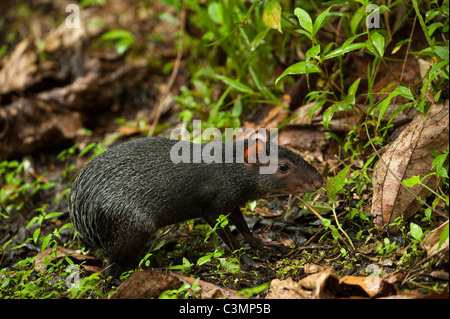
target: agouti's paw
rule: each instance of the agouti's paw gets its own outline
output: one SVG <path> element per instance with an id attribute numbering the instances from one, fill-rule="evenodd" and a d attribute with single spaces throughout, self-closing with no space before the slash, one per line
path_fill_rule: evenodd
<path id="1" fill-rule="evenodd" d="M 263 248 L 263 244 L 262 240 L 252 235 L 250 236 L 247 237 L 249 238 L 246 238 L 247 241 L 253 249 L 258 250 Z"/>

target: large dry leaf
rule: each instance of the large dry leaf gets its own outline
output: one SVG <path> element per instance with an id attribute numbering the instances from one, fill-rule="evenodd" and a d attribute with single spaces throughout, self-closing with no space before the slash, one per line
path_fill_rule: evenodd
<path id="1" fill-rule="evenodd" d="M 372 181 L 373 181 L 374 192 L 371 212 L 377 226 L 384 227 L 391 223 L 398 217 L 403 216 L 405 221 L 416 213 L 421 206 L 417 198 L 425 199 L 430 193 L 427 189 L 420 185 L 416 185 L 408 189 L 402 185 L 401 181 L 417 175 L 424 176 L 430 173 L 433 158 L 431 151 L 442 151 L 446 149 L 449 142 L 449 104 L 448 100 L 443 104 L 433 104 L 426 114 L 418 114 L 410 124 L 390 146 L 383 155 L 375 168 Z M 436 187 L 437 180 L 435 176 L 431 176 L 423 182 L 432 189 Z M 391 232 L 397 231 L 393 226 L 387 229 Z"/>
<path id="2" fill-rule="evenodd" d="M 421 245 L 427 252 L 427 257 L 431 257 L 438 254 L 438 257 L 443 258 L 447 261 L 449 260 L 449 238 L 447 237 L 445 241 L 444 241 L 439 248 L 439 244 L 440 238 L 446 226 L 447 228 L 449 223 L 447 220 L 445 223 L 428 233 L 425 237 L 421 243 Z"/>
<path id="3" fill-rule="evenodd" d="M 5 58 L 4 66 L 0 71 L 0 92 L 3 93 L 19 90 L 31 85 L 36 81 L 35 76 L 36 72 L 38 69 L 37 64 L 38 58 L 38 54 L 32 38 L 27 38 L 18 44 L 10 56 Z"/>
<path id="4" fill-rule="evenodd" d="M 178 289 L 182 282 L 176 277 L 158 272 L 154 270 L 150 270 L 148 271 L 138 271 L 134 273 L 119 286 L 115 294 L 111 296 L 111 299 L 142 299 L 157 298 L 163 291 Z"/>

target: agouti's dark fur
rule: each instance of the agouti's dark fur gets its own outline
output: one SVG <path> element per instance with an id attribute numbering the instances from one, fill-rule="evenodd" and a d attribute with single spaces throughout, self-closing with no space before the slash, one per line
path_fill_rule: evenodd
<path id="1" fill-rule="evenodd" d="M 258 199 L 273 191 L 300 192 L 312 192 L 321 187 L 323 181 L 321 175 L 299 155 L 283 147 L 278 147 L 278 170 L 273 174 L 259 174 L 259 163 L 172 163 L 170 156 L 170 151 L 173 145 L 179 141 L 162 138 L 141 138 L 112 147 L 92 160 L 79 174 L 72 186 L 69 201 L 70 217 L 83 242 L 90 247 L 102 249 L 110 263 L 107 274 L 115 277 L 136 265 L 149 238 L 161 227 L 201 216 L 213 227 L 219 214 L 232 214 L 228 217 L 252 247 L 261 247 L 261 242 L 251 234 L 239 208 L 249 200 Z M 227 227 L 216 232 L 232 250 L 239 249 L 239 244 Z M 234 147 L 239 143 L 244 143 L 246 155 L 251 151 L 247 141 L 233 143 Z"/>

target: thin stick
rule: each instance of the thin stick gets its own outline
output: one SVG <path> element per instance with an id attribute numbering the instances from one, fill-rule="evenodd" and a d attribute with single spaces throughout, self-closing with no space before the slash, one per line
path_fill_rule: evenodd
<path id="1" fill-rule="evenodd" d="M 166 100 L 168 99 L 170 91 L 174 83 L 179 70 L 183 53 L 184 38 L 185 32 L 186 8 L 184 5 L 180 15 L 181 26 L 179 40 L 178 50 L 175 63 L 171 75 L 167 84 L 162 90 L 162 97 L 159 101 L 153 121 L 147 136 L 152 136 L 158 123 L 162 113 L 164 105 L 166 104 Z"/>
<path id="2" fill-rule="evenodd" d="M 339 225 L 336 214 L 335 213 L 333 209 L 333 213 L 335 217 L 336 222 L 338 229 L 339 230 L 344 233 L 344 234 L 347 238 L 349 242 L 351 247 L 349 247 L 344 239 L 339 233 L 337 234 L 339 239 L 340 240 L 348 247 L 353 249 L 351 250 L 355 250 L 355 248 L 352 242 L 348 236 L 345 232 Z M 325 219 L 307 203 L 299 196 L 295 194 L 294 196 L 302 203 L 314 214 L 322 221 Z M 334 226 L 330 225 L 330 229 L 334 230 Z"/>

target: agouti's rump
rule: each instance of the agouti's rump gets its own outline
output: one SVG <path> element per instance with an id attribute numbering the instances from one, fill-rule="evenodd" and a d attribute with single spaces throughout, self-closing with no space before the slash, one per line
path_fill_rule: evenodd
<path id="1" fill-rule="evenodd" d="M 96 157 L 84 167 L 73 184 L 69 200 L 69 210 L 71 219 L 83 242 L 90 247 L 102 249 L 110 263 L 107 274 L 116 277 L 136 264 L 148 239 L 161 227 L 201 216 L 213 227 L 220 214 L 230 214 L 229 219 L 253 248 L 261 247 L 261 242 L 251 234 L 239 208 L 248 201 L 264 197 L 268 193 L 276 191 L 297 192 L 313 192 L 322 186 L 322 177 L 317 171 L 297 154 L 283 147 L 277 147 L 278 154 L 276 171 L 272 174 L 260 174 L 260 167 L 267 164 L 249 161 L 250 157 L 261 151 L 258 143 L 238 142 L 233 143 L 233 150 L 244 149 L 244 163 L 225 163 L 225 156 L 215 162 L 187 162 L 173 163 L 173 146 L 187 146 L 191 150 L 192 160 L 195 149 L 192 143 L 160 138 L 141 138 L 113 147 Z M 227 227 L 216 232 L 232 250 L 239 249 L 239 244 Z M 206 144 L 202 144 L 200 149 L 204 149 Z"/>

